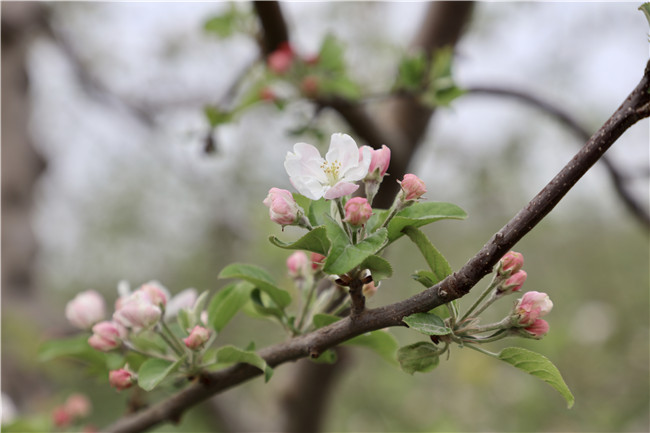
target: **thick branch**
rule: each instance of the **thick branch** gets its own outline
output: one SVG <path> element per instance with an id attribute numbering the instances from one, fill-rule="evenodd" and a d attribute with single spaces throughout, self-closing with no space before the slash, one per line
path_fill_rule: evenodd
<path id="1" fill-rule="evenodd" d="M 469 94 L 480 94 L 510 97 L 531 105 L 545 112 L 563 124 L 569 129 L 583 142 L 589 139 L 590 133 L 572 116 L 559 107 L 528 93 L 512 89 L 490 86 L 474 86 L 466 89 Z M 619 197 L 627 208 L 645 228 L 646 230 L 650 228 L 650 215 L 645 207 L 637 201 L 626 187 L 625 182 L 625 177 L 613 161 L 604 154 L 601 160 L 608 173 L 613 186 Z"/>
<path id="2" fill-rule="evenodd" d="M 283 42 L 289 42 L 289 33 L 279 3 L 275 1 L 254 1 L 253 4 L 262 28 L 262 41 L 263 51 L 265 56 L 277 49 Z"/>
<path id="3" fill-rule="evenodd" d="M 434 286 L 404 301 L 371 310 L 366 310 L 353 318 L 348 317 L 319 330 L 261 350 L 259 354 L 273 367 L 283 363 L 321 353 L 325 350 L 366 332 L 392 326 L 403 326 L 402 320 L 405 316 L 419 312 L 425 312 L 464 295 L 486 275 L 491 272 L 498 260 L 551 211 L 564 196 L 618 138 L 622 133 L 639 120 L 650 115 L 650 61 L 641 82 L 607 122 L 599 129 L 559 173 L 520 211 L 497 233 L 459 270 Z M 152 407 L 141 412 L 125 417 L 105 430 L 114 432 L 136 432 L 143 431 L 159 423 L 176 419 L 189 407 L 213 395 L 261 374 L 260 370 L 248 364 L 238 364 L 226 369 L 205 375 L 200 382 L 194 384 Z"/>

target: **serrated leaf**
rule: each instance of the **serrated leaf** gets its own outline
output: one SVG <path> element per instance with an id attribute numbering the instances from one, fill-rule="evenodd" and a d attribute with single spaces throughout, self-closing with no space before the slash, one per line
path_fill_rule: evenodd
<path id="1" fill-rule="evenodd" d="M 265 382 L 269 381 L 273 373 L 273 369 L 269 367 L 264 359 L 255 352 L 243 350 L 231 345 L 227 345 L 218 349 L 216 353 L 216 360 L 220 363 L 246 363 L 254 366 L 264 372 Z"/>
<path id="2" fill-rule="evenodd" d="M 392 267 L 388 261 L 379 256 L 375 255 L 370 255 L 361 263 L 360 267 L 363 269 L 368 269 L 371 273 L 374 282 L 378 282 L 383 279 L 388 278 L 392 276 L 393 271 Z"/>
<path id="3" fill-rule="evenodd" d="M 529 350 L 517 347 L 509 347 L 501 351 L 498 355 L 499 359 L 544 381 L 558 391 L 566 399 L 568 408 L 572 407 L 575 401 L 574 397 L 557 368 L 549 359 L 542 355 Z"/>
<path id="4" fill-rule="evenodd" d="M 254 287 L 251 283 L 245 282 L 228 285 L 219 291 L 212 299 L 208 307 L 208 323 L 219 333 L 234 316 L 248 301 L 250 294 Z"/>
<path id="5" fill-rule="evenodd" d="M 417 372 L 427 372 L 433 370 L 439 363 L 439 359 L 440 349 L 431 343 L 427 342 L 419 342 L 400 348 L 397 352 L 397 359 L 403 371 L 411 375 Z"/>
<path id="6" fill-rule="evenodd" d="M 340 226 L 332 219 L 328 218 L 325 225 L 327 230 L 328 237 L 331 242 L 331 247 L 323 268 L 324 273 L 341 275 L 349 271 L 360 264 L 369 256 L 375 253 L 385 244 L 387 235 L 386 229 L 382 229 L 378 230 L 370 236 L 355 245 L 351 244 L 346 234 Z"/>
<path id="7" fill-rule="evenodd" d="M 441 318 L 432 313 L 415 313 L 402 319 L 410 328 L 426 335 L 446 335 L 451 333 L 451 329 L 446 326 Z"/>
<path id="8" fill-rule="evenodd" d="M 138 384 L 144 391 L 151 391 L 167 377 L 177 369 L 185 359 L 185 357 L 181 357 L 180 359 L 174 362 L 156 358 L 149 359 L 141 365 L 138 371 Z"/>
<path id="9" fill-rule="evenodd" d="M 423 232 L 416 228 L 411 226 L 407 226 L 402 230 L 416 245 L 424 257 L 432 272 L 435 279 L 434 283 L 432 285 L 442 280 L 452 273 L 451 267 L 445 258 L 433 245 Z"/>
<path id="10" fill-rule="evenodd" d="M 253 265 L 236 263 L 226 266 L 219 275 L 219 278 L 238 278 L 251 283 L 265 293 L 275 302 L 278 307 L 283 308 L 287 306 L 291 303 L 291 296 L 287 291 L 276 286 L 270 275 L 263 269 Z"/>
<path id="11" fill-rule="evenodd" d="M 274 236 L 270 236 L 269 239 L 271 243 L 283 249 L 298 250 L 303 250 L 317 253 L 323 255 L 327 255 L 330 247 L 330 241 L 328 240 L 325 227 L 321 226 L 322 227 L 317 227 L 307 233 L 299 239 L 291 243 L 287 243 L 280 240 Z"/>
<path id="12" fill-rule="evenodd" d="M 388 241 L 393 242 L 404 234 L 402 231 L 406 226 L 419 227 L 444 219 L 463 219 L 467 217 L 466 212 L 456 205 L 444 202 L 421 202 L 413 205 L 399 212 L 388 224 Z"/>

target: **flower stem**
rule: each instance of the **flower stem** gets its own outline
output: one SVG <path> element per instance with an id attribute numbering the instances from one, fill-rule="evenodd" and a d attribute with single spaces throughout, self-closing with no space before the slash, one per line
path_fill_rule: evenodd
<path id="1" fill-rule="evenodd" d="M 300 316 L 300 318 L 296 326 L 297 330 L 300 332 L 302 331 L 303 323 L 306 316 L 311 303 L 312 298 L 315 292 L 316 286 L 315 282 L 312 282 L 311 286 L 305 298 L 304 304 Z"/>
<path id="2" fill-rule="evenodd" d="M 172 349 L 178 356 L 183 356 L 186 352 L 179 342 L 177 338 L 172 332 L 167 325 L 162 319 L 160 322 L 161 328 L 161 332 L 158 333 L 163 339 Z"/>
<path id="3" fill-rule="evenodd" d="M 342 202 L 340 198 L 335 199 L 335 200 L 341 219 L 341 223 L 349 239 L 352 241 L 353 237 L 352 236 L 352 232 L 349 226 L 345 220 L 345 213 Z"/>
<path id="4" fill-rule="evenodd" d="M 475 301 L 459 320 L 459 323 L 462 322 L 470 316 L 470 315 L 479 305 L 492 290 L 497 286 L 501 279 L 494 275 L 491 282 L 488 286 Z M 487 306 L 485 306 L 479 311 L 483 311 Z"/>
<path id="5" fill-rule="evenodd" d="M 499 359 L 499 355 L 495 353 L 488 351 L 472 344 L 465 344 L 465 346 L 482 353 L 492 357 L 496 359 Z"/>

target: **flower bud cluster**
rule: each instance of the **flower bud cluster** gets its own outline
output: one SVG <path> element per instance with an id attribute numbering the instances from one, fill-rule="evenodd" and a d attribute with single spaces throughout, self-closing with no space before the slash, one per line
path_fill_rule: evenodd
<path id="1" fill-rule="evenodd" d="M 52 412 L 52 423 L 58 428 L 63 429 L 87 417 L 92 412 L 92 404 L 86 395 L 78 393 L 69 395 L 64 404 L 56 407 Z"/>

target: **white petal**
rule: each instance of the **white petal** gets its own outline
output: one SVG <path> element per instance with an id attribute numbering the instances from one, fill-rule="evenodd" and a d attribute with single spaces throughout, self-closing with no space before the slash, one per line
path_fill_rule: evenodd
<path id="1" fill-rule="evenodd" d="M 306 143 L 298 143 L 294 145 L 294 153 L 288 152 L 286 156 L 284 165 L 286 170 L 290 177 L 310 176 L 315 177 L 321 181 L 326 182 L 326 177 L 321 167 L 324 161 L 317 149 L 313 146 Z"/>
<path id="2" fill-rule="evenodd" d="M 324 199 L 333 199 L 345 196 L 351 194 L 359 188 L 359 185 L 353 183 L 347 182 L 338 182 L 337 184 L 327 190 L 324 195 Z"/>
<path id="3" fill-rule="evenodd" d="M 355 141 L 348 134 L 336 133 L 331 135 L 330 147 L 325 158 L 329 162 L 338 161 L 342 167 L 342 171 L 345 172 L 351 165 L 358 165 L 359 151 Z"/>
<path id="4" fill-rule="evenodd" d="M 368 171 L 372 157 L 372 153 L 371 148 L 367 146 L 363 146 L 361 149 L 362 155 L 361 161 L 358 160 L 359 156 L 357 150 L 357 164 L 350 167 L 342 173 L 342 178 L 347 181 L 357 181 L 365 178 L 368 173 Z"/>
<path id="5" fill-rule="evenodd" d="M 321 198 L 326 190 L 322 183 L 317 180 L 316 178 L 308 176 L 299 176 L 295 177 L 291 177 L 290 181 L 296 189 L 300 193 L 306 197 L 313 200 L 317 200 Z"/>

